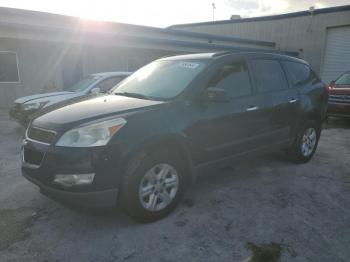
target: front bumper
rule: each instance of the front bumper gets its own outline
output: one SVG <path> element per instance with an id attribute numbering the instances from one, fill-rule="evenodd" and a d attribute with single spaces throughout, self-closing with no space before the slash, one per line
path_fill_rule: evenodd
<path id="1" fill-rule="evenodd" d="M 119 151 L 113 147 L 89 148 L 62 148 L 38 143 L 29 139 L 25 139 L 23 143 L 22 154 L 22 172 L 23 176 L 33 183 L 39 186 L 42 193 L 54 199 L 61 200 L 82 206 L 95 207 L 101 207 L 114 206 L 116 203 L 118 190 L 123 171 L 123 162 Z M 77 185 L 70 187 L 63 186 L 54 182 L 54 179 L 57 174 L 85 174 L 94 172 L 95 176 L 93 182 L 87 185 Z"/>
<path id="2" fill-rule="evenodd" d="M 41 193 L 53 199 L 80 206 L 85 207 L 111 207 L 116 205 L 118 189 L 112 189 L 100 191 L 92 192 L 71 192 L 55 189 L 51 187 L 45 185 L 39 181 L 35 179 L 30 176 L 23 170 L 22 172 L 23 176 L 31 182 L 39 186 Z"/>
<path id="3" fill-rule="evenodd" d="M 348 103 L 332 103 L 330 102 L 328 103 L 327 116 L 347 117 L 350 117 L 350 104 Z"/>

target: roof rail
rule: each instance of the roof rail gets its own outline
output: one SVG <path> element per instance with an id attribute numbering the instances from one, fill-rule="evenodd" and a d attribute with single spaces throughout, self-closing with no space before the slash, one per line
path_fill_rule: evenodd
<path id="1" fill-rule="evenodd" d="M 213 56 L 214 57 L 218 57 L 227 55 L 232 54 L 243 53 L 241 52 L 248 53 L 269 53 L 276 54 L 287 55 L 295 57 L 298 57 L 299 55 L 299 53 L 298 52 L 294 52 L 275 50 L 254 50 L 250 51 L 234 50 L 230 50 L 228 51 L 224 51 L 215 53 Z"/>

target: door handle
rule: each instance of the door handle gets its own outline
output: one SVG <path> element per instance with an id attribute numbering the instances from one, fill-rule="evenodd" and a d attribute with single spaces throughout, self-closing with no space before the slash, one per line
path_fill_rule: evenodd
<path id="1" fill-rule="evenodd" d="M 293 104 L 291 103 L 296 103 L 297 101 L 297 99 L 296 99 L 292 98 L 294 99 L 289 100 L 289 103 Z"/>
<path id="2" fill-rule="evenodd" d="M 252 106 L 254 107 L 250 107 L 245 110 L 249 112 L 250 111 L 254 111 L 260 109 L 256 106 Z"/>

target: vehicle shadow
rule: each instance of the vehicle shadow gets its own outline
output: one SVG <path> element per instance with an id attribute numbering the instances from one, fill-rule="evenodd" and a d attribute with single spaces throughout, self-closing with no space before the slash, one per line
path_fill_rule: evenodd
<path id="1" fill-rule="evenodd" d="M 73 213 L 79 217 L 79 220 L 82 219 L 88 224 L 92 223 L 106 226 L 109 225 L 117 225 L 122 227 L 139 224 L 139 223 L 131 218 L 124 212 L 120 206 L 116 205 L 115 207 L 101 208 L 96 208 L 84 207 L 72 204 L 67 202 L 56 200 L 61 206 L 67 209 L 69 213 Z"/>
<path id="2" fill-rule="evenodd" d="M 329 117 L 327 121 L 324 126 L 325 129 L 338 128 L 350 129 L 350 117 L 349 119 L 345 118 L 341 118 Z"/>
<path id="3" fill-rule="evenodd" d="M 182 201 L 180 202 L 180 206 L 187 208 L 192 208 L 195 204 L 195 199 L 201 194 L 200 192 L 204 190 L 209 190 L 208 186 L 215 188 L 220 188 L 229 185 L 234 186 L 236 182 L 242 183 L 243 180 L 254 180 L 254 176 L 259 176 L 259 170 L 265 168 L 269 169 L 277 166 L 294 165 L 293 160 L 282 152 L 280 151 L 276 151 L 258 158 L 245 160 L 235 164 L 219 168 L 213 171 L 200 173 L 195 184 L 190 186 L 184 196 Z M 100 223 L 117 224 L 124 226 L 139 224 L 139 222 L 131 219 L 122 209 L 119 204 L 111 208 L 86 208 L 56 199 L 58 202 L 71 211 L 90 220 Z"/>

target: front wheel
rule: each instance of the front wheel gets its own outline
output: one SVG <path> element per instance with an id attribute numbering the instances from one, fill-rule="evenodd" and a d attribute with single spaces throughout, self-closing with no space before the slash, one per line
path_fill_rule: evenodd
<path id="1" fill-rule="evenodd" d="M 157 152 L 148 154 L 139 154 L 130 164 L 129 168 L 124 177 L 121 190 L 121 203 L 123 207 L 130 216 L 135 219 L 142 222 L 149 222 L 157 220 L 165 216 L 173 210 L 177 205 L 185 188 L 185 170 L 183 162 L 179 157 L 174 154 L 167 152 Z"/>
<path id="2" fill-rule="evenodd" d="M 298 162 L 305 163 L 311 160 L 316 150 L 318 143 L 320 135 L 321 128 L 320 127 L 315 121 L 308 121 L 300 131 L 296 137 L 293 145 L 292 146 L 290 151 L 295 157 Z"/>

